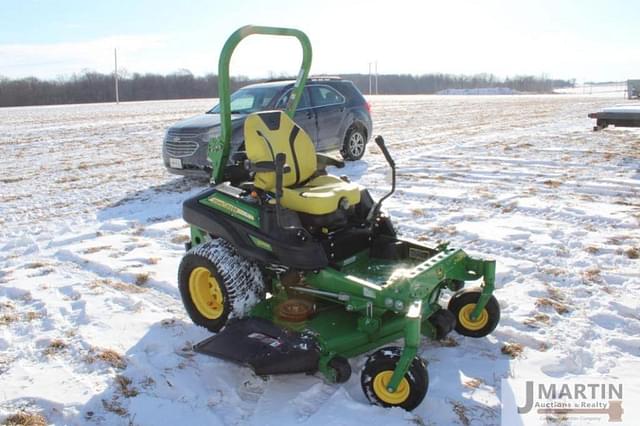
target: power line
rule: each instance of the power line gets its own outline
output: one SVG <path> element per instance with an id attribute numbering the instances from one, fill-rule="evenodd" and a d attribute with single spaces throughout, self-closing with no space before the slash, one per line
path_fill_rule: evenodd
<path id="1" fill-rule="evenodd" d="M 117 56 L 117 50 L 118 49 L 114 48 L 114 52 L 115 70 L 114 74 L 115 80 L 115 91 L 116 103 L 119 104 L 119 99 L 118 80 L 118 75 Z"/>

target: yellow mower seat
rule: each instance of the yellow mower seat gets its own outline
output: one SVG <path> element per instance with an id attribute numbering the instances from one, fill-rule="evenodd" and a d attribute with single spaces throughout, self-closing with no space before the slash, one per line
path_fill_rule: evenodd
<path id="1" fill-rule="evenodd" d="M 283 176 L 283 194 L 280 201 L 283 207 L 300 212 L 315 215 L 333 214 L 342 205 L 352 206 L 360 202 L 360 189 L 357 184 L 346 182 L 335 176 L 329 175 L 314 176 L 318 167 L 315 148 L 308 134 L 282 111 L 265 111 L 250 114 L 246 119 L 244 125 L 245 144 L 248 160 L 253 163 L 266 162 L 274 162 L 276 154 L 285 153 L 286 163 L 291 170 Z M 276 182 L 275 172 L 256 172 L 253 186 L 268 192 L 275 192 Z"/>

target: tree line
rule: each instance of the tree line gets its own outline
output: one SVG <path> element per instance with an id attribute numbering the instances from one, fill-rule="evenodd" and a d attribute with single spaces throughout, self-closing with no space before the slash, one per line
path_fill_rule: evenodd
<path id="1" fill-rule="evenodd" d="M 13 79 L 0 76 L 0 107 L 79 103 L 110 102 L 115 100 L 114 75 L 88 71 L 70 76 L 53 80 L 44 80 L 33 77 Z M 469 89 L 491 87 L 507 87 L 518 91 L 542 93 L 549 93 L 556 88 L 573 86 L 576 80 L 555 80 L 544 77 L 522 76 L 500 79 L 491 74 L 465 75 L 437 74 L 415 75 L 404 74 L 378 75 L 378 94 L 432 94 L 445 89 Z M 169 75 L 130 73 L 123 72 L 119 77 L 119 97 L 121 101 L 161 100 L 170 99 L 199 98 L 212 98 L 218 96 L 218 75 L 210 74 L 202 76 L 195 76 L 186 69 Z M 352 80 L 363 93 L 369 93 L 369 74 L 341 74 L 344 78 Z M 232 78 L 231 87 L 235 89 L 247 84 L 265 80 L 252 80 L 245 77 Z"/>

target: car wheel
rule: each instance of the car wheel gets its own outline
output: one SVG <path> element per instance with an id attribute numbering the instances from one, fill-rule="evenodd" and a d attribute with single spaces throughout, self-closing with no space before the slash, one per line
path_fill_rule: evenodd
<path id="1" fill-rule="evenodd" d="M 345 160 L 355 161 L 361 159 L 365 152 L 366 140 L 366 136 L 363 130 L 359 127 L 351 127 L 347 132 L 343 142 L 343 146 L 341 150 L 341 154 Z"/>

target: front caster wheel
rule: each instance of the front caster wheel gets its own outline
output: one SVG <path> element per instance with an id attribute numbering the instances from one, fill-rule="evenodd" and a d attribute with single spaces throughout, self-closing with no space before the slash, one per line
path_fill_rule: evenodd
<path id="1" fill-rule="evenodd" d="M 335 356 L 328 362 L 328 366 L 334 370 L 335 374 L 335 379 L 336 383 L 344 383 L 348 381 L 352 374 L 352 370 L 350 365 L 347 359 L 341 356 Z"/>
<path id="2" fill-rule="evenodd" d="M 415 357 L 411 363 L 409 369 L 401 381 L 395 392 L 390 392 L 387 387 L 403 350 L 398 347 L 387 347 L 377 351 L 368 358 L 361 374 L 361 383 L 363 391 L 371 403 L 385 407 L 400 407 L 410 411 L 417 407 L 423 401 L 428 389 L 428 376 L 426 367 L 421 358 Z"/>
<path id="3" fill-rule="evenodd" d="M 500 319 L 500 308 L 497 299 L 492 295 L 489 299 L 485 307 L 476 319 L 472 319 L 471 315 L 478 301 L 482 291 L 480 288 L 473 288 L 460 291 L 454 294 L 448 304 L 448 310 L 452 312 L 456 318 L 457 322 L 455 329 L 458 333 L 465 336 L 478 338 L 486 336 L 492 332 L 497 326 Z"/>

